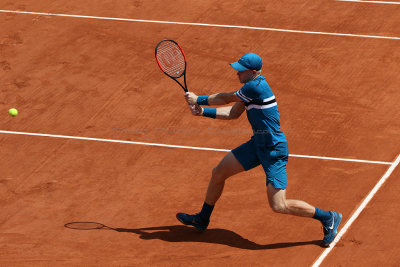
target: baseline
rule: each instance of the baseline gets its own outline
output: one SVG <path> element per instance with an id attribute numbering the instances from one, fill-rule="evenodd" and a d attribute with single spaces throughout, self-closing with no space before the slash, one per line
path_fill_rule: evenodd
<path id="1" fill-rule="evenodd" d="M 22 11 L 4 10 L 0 10 L 0 13 L 7 13 L 28 14 L 35 15 L 54 16 L 65 17 L 84 18 L 88 19 L 111 20 L 117 21 L 138 22 L 148 23 L 171 24 L 179 25 L 202 26 L 208 27 L 231 28 L 246 29 L 255 30 L 270 31 L 283 32 L 298 33 L 320 35 L 353 37 L 368 38 L 383 39 L 400 40 L 400 37 L 396 37 L 372 35 L 349 34 L 345 33 L 336 33 L 326 32 L 308 31 L 294 30 L 273 28 L 257 27 L 245 26 L 233 25 L 211 24 L 202 23 L 180 22 L 167 21 L 147 20 L 138 19 L 116 18 L 110 17 L 88 16 L 84 15 L 62 14 L 52 13 L 34 12 Z"/>

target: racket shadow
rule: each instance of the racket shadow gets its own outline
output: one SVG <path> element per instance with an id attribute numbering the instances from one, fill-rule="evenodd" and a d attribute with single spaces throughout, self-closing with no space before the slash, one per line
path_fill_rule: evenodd
<path id="1" fill-rule="evenodd" d="M 133 229 L 125 228 L 111 228 L 106 226 L 106 229 L 121 232 L 137 234 L 142 240 L 151 240 L 158 239 L 167 242 L 196 242 L 217 244 L 224 245 L 241 249 L 252 250 L 261 250 L 280 249 L 299 246 L 312 245 L 323 247 L 321 240 L 317 240 L 296 242 L 287 242 L 268 244 L 258 244 L 241 236 L 234 232 L 229 230 L 216 228 L 207 230 L 203 232 L 198 231 L 190 227 L 182 225 L 171 225 L 169 226 L 164 226 L 140 228 Z"/>

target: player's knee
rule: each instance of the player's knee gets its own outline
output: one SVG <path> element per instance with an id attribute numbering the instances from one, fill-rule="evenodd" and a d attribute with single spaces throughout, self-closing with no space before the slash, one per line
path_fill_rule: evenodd
<path id="1" fill-rule="evenodd" d="M 226 177 L 225 177 L 223 172 L 218 166 L 214 168 L 213 167 L 212 174 L 212 180 L 217 183 L 221 183 L 225 181 Z"/>
<path id="2" fill-rule="evenodd" d="M 287 211 L 287 207 L 285 203 L 283 202 L 273 202 L 275 203 L 270 203 L 270 206 L 273 211 L 277 213 L 286 213 Z"/>
<path id="3" fill-rule="evenodd" d="M 212 178 L 217 180 L 221 178 L 222 176 L 220 170 L 219 171 L 218 167 L 216 167 L 212 169 Z"/>

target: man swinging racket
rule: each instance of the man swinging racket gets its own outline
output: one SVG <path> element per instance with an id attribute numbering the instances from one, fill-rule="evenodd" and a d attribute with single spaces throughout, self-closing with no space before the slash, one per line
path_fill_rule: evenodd
<path id="1" fill-rule="evenodd" d="M 185 94 L 186 101 L 190 104 L 193 115 L 202 116 L 217 119 L 237 119 L 245 109 L 254 134 L 250 140 L 229 152 L 213 170 L 203 206 L 200 212 L 192 215 L 180 212 L 176 216 L 179 221 L 186 225 L 190 225 L 203 231 L 208 227 L 211 214 L 215 205 L 222 193 L 226 179 L 240 172 L 247 171 L 259 165 L 263 166 L 266 176 L 266 182 L 269 204 L 274 212 L 317 219 L 322 223 L 324 236 L 322 245 L 327 246 L 334 240 L 342 217 L 340 213 L 333 211 L 327 211 L 316 208 L 305 202 L 300 200 L 286 199 L 287 176 L 286 169 L 288 158 L 288 145 L 284 134 L 280 129 L 280 116 L 275 97 L 264 77 L 261 75 L 262 61 L 258 55 L 253 53 L 247 53 L 236 62 L 230 64 L 237 72 L 239 80 L 243 85 L 240 90 L 229 93 L 220 93 L 207 96 L 198 96 L 191 92 Z M 203 108 L 204 105 L 225 105 L 234 102 L 233 106 L 214 108 Z"/>

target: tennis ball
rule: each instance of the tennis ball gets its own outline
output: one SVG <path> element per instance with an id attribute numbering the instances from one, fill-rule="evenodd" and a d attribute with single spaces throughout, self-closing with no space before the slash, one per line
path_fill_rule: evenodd
<path id="1" fill-rule="evenodd" d="M 14 108 L 10 108 L 12 109 L 9 109 L 9 114 L 14 117 L 18 115 L 18 110 Z"/>

